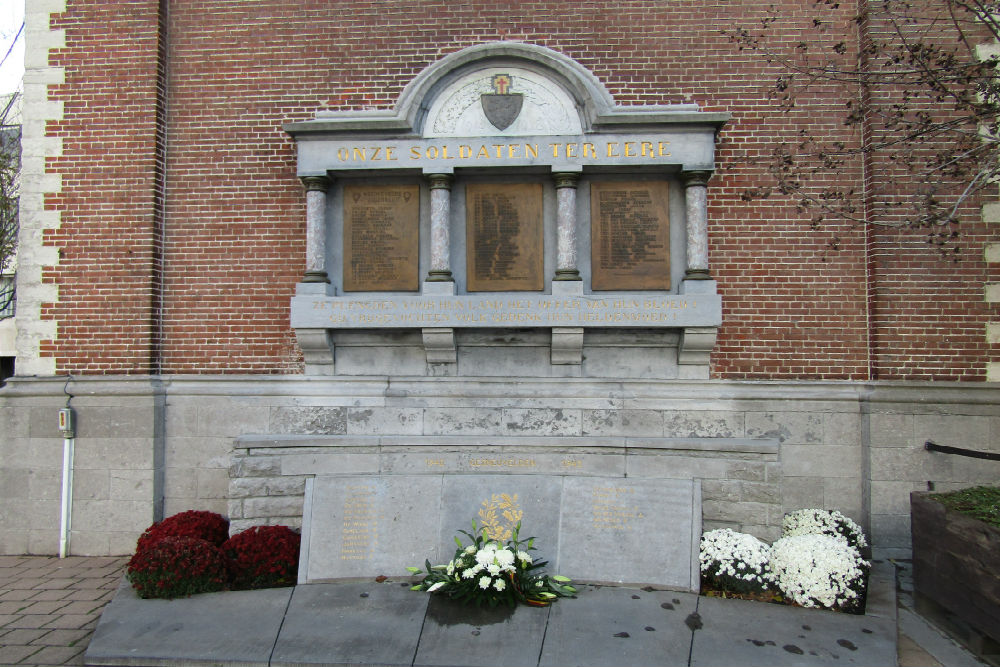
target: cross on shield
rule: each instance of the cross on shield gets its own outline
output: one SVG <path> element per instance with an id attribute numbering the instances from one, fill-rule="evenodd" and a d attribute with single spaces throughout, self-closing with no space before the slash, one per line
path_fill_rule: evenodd
<path id="1" fill-rule="evenodd" d="M 508 92 L 512 82 L 510 75 L 505 74 L 493 75 L 492 84 L 495 93 L 486 93 L 481 95 L 481 102 L 484 113 L 488 121 L 500 130 L 504 130 L 511 125 L 518 116 L 522 108 L 523 102 L 523 94 Z"/>

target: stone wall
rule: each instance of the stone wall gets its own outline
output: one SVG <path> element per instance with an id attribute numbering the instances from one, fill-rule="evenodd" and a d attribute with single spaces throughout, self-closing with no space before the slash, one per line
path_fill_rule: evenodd
<path id="1" fill-rule="evenodd" d="M 155 379 L 13 379 L 0 393 L 0 462 L 0 548 L 5 553 L 53 553 L 57 552 L 62 440 L 55 417 L 71 393 L 78 423 L 71 551 L 75 554 L 129 554 L 139 533 L 155 519 L 188 509 L 208 509 L 230 515 L 236 528 L 255 523 L 300 523 L 304 479 L 314 474 L 380 472 L 439 464 L 459 474 L 489 466 L 504 470 L 509 460 L 533 460 L 537 474 L 574 474 L 562 461 L 579 459 L 582 471 L 701 479 L 705 528 L 728 526 L 774 540 L 784 511 L 810 506 L 841 510 L 869 528 L 877 555 L 909 556 L 909 494 L 912 490 L 953 488 L 1000 479 L 1000 463 L 924 451 L 925 441 L 988 451 L 1000 451 L 1000 387 L 947 384 L 756 383 L 539 378 L 517 381 L 494 378 L 417 378 L 187 377 Z"/>

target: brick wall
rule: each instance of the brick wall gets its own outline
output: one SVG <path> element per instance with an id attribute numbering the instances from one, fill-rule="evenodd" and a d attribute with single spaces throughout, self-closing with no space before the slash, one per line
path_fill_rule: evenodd
<path id="1" fill-rule="evenodd" d="M 998 352 L 982 333 L 998 307 L 984 302 L 981 288 L 991 275 L 982 259 L 988 230 L 969 226 L 960 265 L 942 259 L 918 240 L 845 227 L 836 230 L 840 250 L 830 250 L 830 233 L 810 232 L 809 218 L 784 197 L 748 203 L 740 197 L 745 188 L 768 185 L 764 163 L 778 141 L 794 141 L 803 128 L 857 145 L 862 136 L 843 126 L 839 91 L 817 86 L 787 115 L 766 94 L 780 70 L 753 53 L 741 51 L 718 31 L 735 21 L 730 5 L 693 0 L 673 2 L 579 2 L 567 13 L 565 3 L 358 2 L 335 5 L 325 2 L 163 0 L 167 30 L 161 30 L 159 3 L 68 0 L 66 12 L 53 14 L 53 26 L 66 29 L 66 46 L 51 53 L 50 63 L 66 68 L 65 84 L 51 87 L 50 97 L 64 105 L 65 120 L 48 124 L 49 135 L 64 140 L 62 155 L 48 161 L 49 172 L 62 174 L 62 193 L 45 204 L 62 212 L 62 226 L 44 241 L 63 250 L 60 261 L 45 277 L 59 287 L 59 299 L 43 308 L 43 316 L 59 323 L 58 336 L 41 342 L 41 355 L 54 358 L 59 373 L 296 373 L 301 359 L 288 323 L 288 302 L 305 264 L 304 197 L 295 176 L 293 142 L 280 127 L 284 122 L 310 119 L 316 111 L 390 108 L 413 76 L 443 56 L 473 44 L 502 39 L 524 41 L 558 50 L 593 71 L 621 105 L 696 102 L 707 111 L 729 111 L 733 117 L 720 136 L 717 171 L 709 186 L 710 259 L 724 302 L 724 321 L 713 357 L 713 375 L 733 379 L 983 379 L 987 361 Z M 813 5 L 777 3 L 781 20 L 774 47 L 789 54 L 802 39 L 817 41 L 812 30 Z M 864 166 L 856 160 L 830 177 L 861 184 Z M 740 3 L 742 17 L 764 16 L 770 1 Z M 847 22 L 852 10 L 845 5 L 835 18 Z"/>

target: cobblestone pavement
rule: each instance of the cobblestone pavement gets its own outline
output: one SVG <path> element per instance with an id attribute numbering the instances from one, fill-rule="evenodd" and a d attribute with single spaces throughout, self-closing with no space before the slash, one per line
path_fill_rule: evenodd
<path id="1" fill-rule="evenodd" d="M 104 606 L 114 595 L 123 575 L 128 557 L 68 557 L 64 559 L 42 556 L 0 556 L 0 665 L 82 665 L 85 651 Z M 943 667 L 941 663 L 902 630 L 899 635 L 898 658 L 900 667 Z"/>
<path id="2" fill-rule="evenodd" d="M 113 596 L 121 580 L 128 557 L 82 557 L 0 556 L 0 665 L 83 665 L 83 656 L 104 606 Z"/>

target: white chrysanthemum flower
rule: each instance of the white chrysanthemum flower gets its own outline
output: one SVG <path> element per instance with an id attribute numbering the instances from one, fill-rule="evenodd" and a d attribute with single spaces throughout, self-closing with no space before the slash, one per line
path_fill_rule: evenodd
<path id="1" fill-rule="evenodd" d="M 804 509 L 791 512 L 783 516 L 782 525 L 782 537 L 810 534 L 819 534 L 828 535 L 842 540 L 859 549 L 869 545 L 860 526 L 850 518 L 837 511 L 814 509 Z"/>
<path id="2" fill-rule="evenodd" d="M 475 545 L 470 545 L 465 548 L 464 553 L 468 555 L 474 555 L 477 551 L 477 549 Z"/>
<path id="3" fill-rule="evenodd" d="M 496 551 L 496 547 L 494 544 L 490 543 L 476 553 L 476 562 L 485 567 L 494 562 Z"/>
<path id="4" fill-rule="evenodd" d="M 752 535 L 736 532 L 729 529 L 717 529 L 703 534 L 700 546 L 699 560 L 701 573 L 708 577 L 729 577 L 738 581 L 757 581 L 764 590 L 770 577 L 769 572 L 770 547 Z"/>
<path id="5" fill-rule="evenodd" d="M 428 592 L 433 592 L 439 589 L 445 585 L 445 582 L 436 582 L 436 583 L 432 585 L 428 588 Z"/>
<path id="6" fill-rule="evenodd" d="M 864 573 L 868 566 L 856 549 L 848 545 L 845 539 L 824 534 L 802 534 L 783 538 L 775 542 L 772 548 L 771 568 L 776 583 L 784 594 L 802 606 L 831 608 L 849 603 L 857 599 L 859 590 L 864 580 Z"/>
<path id="7" fill-rule="evenodd" d="M 496 564 L 503 568 L 509 568 L 513 565 L 515 557 L 513 552 L 508 549 L 507 548 L 496 550 L 495 559 Z"/>
<path id="8" fill-rule="evenodd" d="M 532 558 L 529 553 L 524 551 L 520 550 L 517 553 L 517 557 L 524 565 L 530 564 L 533 562 Z"/>
<path id="9" fill-rule="evenodd" d="M 479 579 L 479 587 L 482 589 L 488 589 L 491 583 L 491 577 L 487 576 L 484 576 Z"/>
<path id="10" fill-rule="evenodd" d="M 497 579 L 493 584 L 494 588 L 498 591 L 503 591 L 506 587 L 506 582 L 502 579 Z"/>
<path id="11" fill-rule="evenodd" d="M 486 569 L 490 575 L 495 576 L 499 575 L 501 570 L 500 566 L 494 563 L 492 563 L 486 567 Z"/>
<path id="12" fill-rule="evenodd" d="M 466 579 L 470 579 L 474 577 L 481 571 L 482 567 L 478 565 L 465 569 L 462 574 L 462 578 Z"/>

